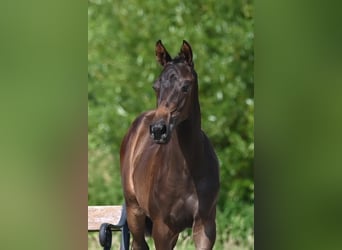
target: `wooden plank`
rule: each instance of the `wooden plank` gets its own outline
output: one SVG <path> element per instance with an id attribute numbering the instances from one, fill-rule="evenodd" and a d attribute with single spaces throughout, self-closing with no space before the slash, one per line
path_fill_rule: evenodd
<path id="1" fill-rule="evenodd" d="M 118 223 L 120 219 L 122 210 L 122 206 L 88 206 L 88 231 L 98 231 L 102 223 L 109 223 L 114 225 Z"/>

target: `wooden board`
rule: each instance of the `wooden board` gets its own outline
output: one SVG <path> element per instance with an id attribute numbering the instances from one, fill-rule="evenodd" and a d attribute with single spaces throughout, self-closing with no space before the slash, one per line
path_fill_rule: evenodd
<path id="1" fill-rule="evenodd" d="M 118 223 L 120 219 L 122 210 L 122 206 L 88 206 L 88 231 L 97 231 L 99 230 L 102 223 L 109 223 L 114 225 Z"/>

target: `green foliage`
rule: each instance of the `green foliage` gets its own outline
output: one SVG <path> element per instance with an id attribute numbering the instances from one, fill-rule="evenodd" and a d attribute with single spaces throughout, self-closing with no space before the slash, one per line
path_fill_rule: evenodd
<path id="1" fill-rule="evenodd" d="M 123 200 L 119 171 L 119 150 L 121 141 L 132 121 L 140 112 L 155 108 L 155 97 L 151 86 L 162 68 L 155 61 L 154 48 L 155 42 L 160 39 L 173 57 L 178 53 L 183 39 L 187 40 L 192 46 L 195 66 L 199 80 L 200 100 L 202 112 L 202 127 L 212 142 L 220 160 L 221 188 L 218 207 L 218 244 L 223 247 L 233 243 L 250 249 L 253 244 L 253 211 L 254 193 L 253 170 L 254 146 L 254 117 L 253 68 L 254 60 L 253 45 L 254 41 L 253 24 L 254 9 L 251 0 L 203 1 L 142 1 L 132 0 L 126 1 L 90 0 L 88 10 L 88 129 L 89 159 L 88 193 L 89 204 L 120 204 Z"/>

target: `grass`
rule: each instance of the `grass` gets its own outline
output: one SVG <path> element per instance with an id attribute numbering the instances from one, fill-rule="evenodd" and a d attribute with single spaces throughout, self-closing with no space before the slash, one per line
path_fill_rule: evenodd
<path id="1" fill-rule="evenodd" d="M 254 241 L 254 236 L 250 235 L 250 237 L 246 243 L 247 244 L 240 244 L 235 240 L 231 238 L 224 242 L 223 243 L 218 240 L 217 239 L 215 244 L 214 249 L 219 250 L 250 250 L 255 248 L 253 247 Z M 195 249 L 190 232 L 191 231 L 186 231 L 182 233 L 179 236 L 175 250 L 193 250 Z M 88 233 L 88 250 L 98 250 L 103 249 L 100 244 L 98 240 L 98 232 L 93 233 Z M 120 232 L 113 232 L 112 245 L 112 249 L 120 249 Z M 150 238 L 146 238 L 147 242 L 150 248 L 150 249 L 154 249 L 153 240 Z"/>

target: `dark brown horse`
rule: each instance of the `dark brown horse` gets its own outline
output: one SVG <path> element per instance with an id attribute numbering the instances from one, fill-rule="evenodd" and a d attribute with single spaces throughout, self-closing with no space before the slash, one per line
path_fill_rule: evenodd
<path id="1" fill-rule="evenodd" d="M 172 59 L 160 41 L 156 45 L 156 56 L 158 61 L 163 67 L 162 73 L 153 85 L 157 98 L 157 108 L 141 114 L 132 124 L 122 143 L 120 152 L 122 181 L 127 211 L 127 218 L 130 231 L 133 236 L 133 249 L 148 249 L 144 236 L 147 222 L 152 222 L 152 236 L 157 250 L 174 249 L 179 233 L 188 227 L 192 229 L 196 249 L 212 249 L 216 235 L 216 226 L 215 221 L 216 205 L 219 188 L 219 178 L 218 161 L 214 150 L 205 134 L 201 129 L 201 116 L 198 95 L 198 88 L 197 75 L 194 69 L 191 46 L 184 40 L 178 56 Z"/>

